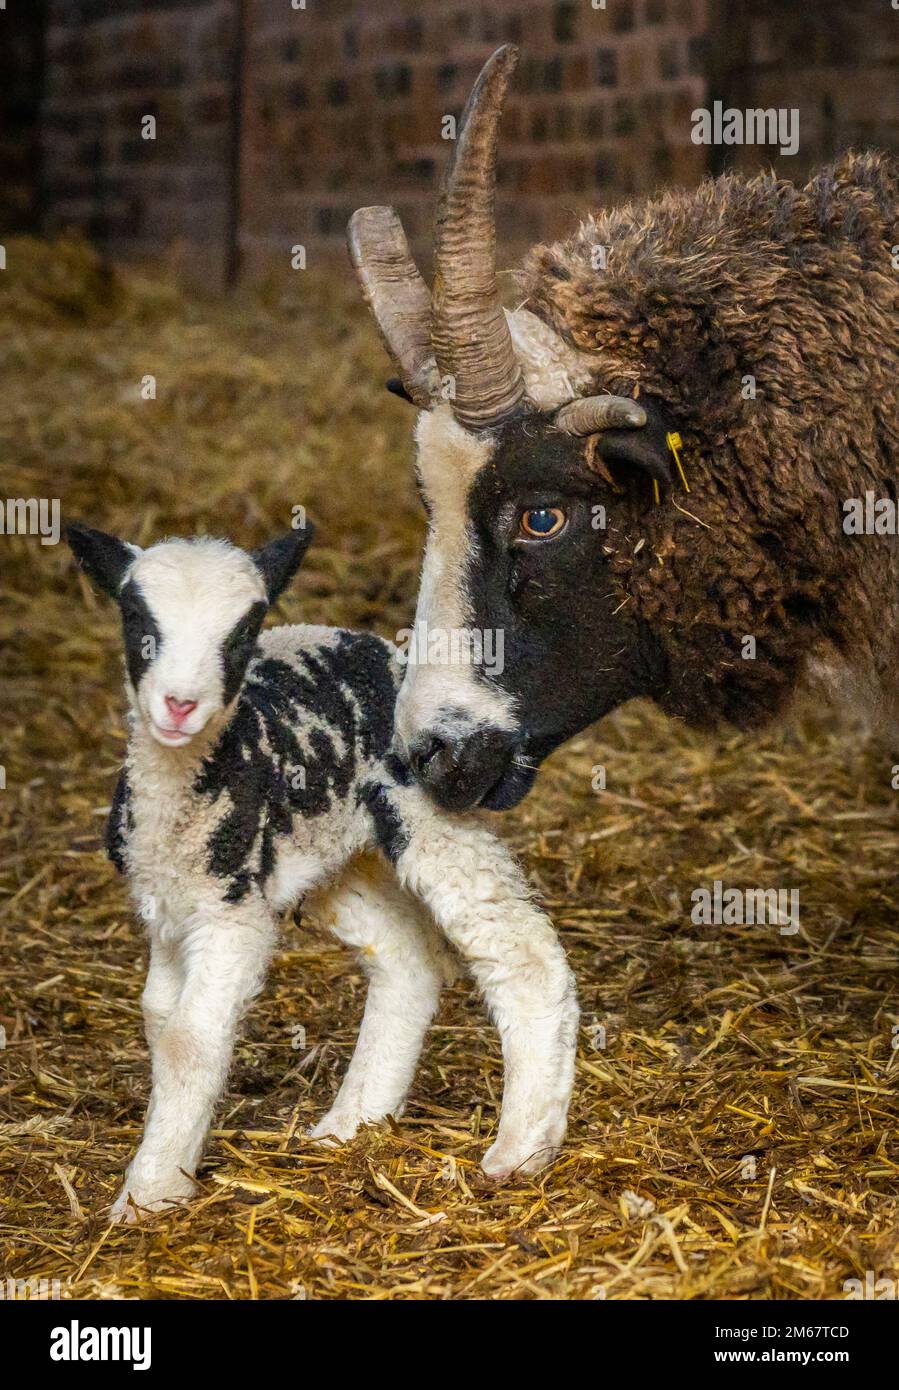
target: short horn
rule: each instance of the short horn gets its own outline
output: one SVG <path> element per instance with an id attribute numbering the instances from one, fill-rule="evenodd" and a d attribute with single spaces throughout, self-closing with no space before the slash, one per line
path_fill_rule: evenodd
<path id="1" fill-rule="evenodd" d="M 603 430 L 630 427 L 638 428 L 646 424 L 646 412 L 636 401 L 627 397 L 607 395 L 579 398 L 561 407 L 555 415 L 555 423 L 561 430 L 575 435 L 586 436 Z"/>
<path id="2" fill-rule="evenodd" d="M 366 207 L 355 212 L 348 223 L 348 245 L 351 259 L 385 345 L 399 371 L 408 394 L 419 407 L 429 408 L 437 391 L 437 370 L 431 340 L 431 296 L 415 264 L 398 215 L 391 207 Z"/>
<path id="3" fill-rule="evenodd" d="M 513 44 L 499 48 L 484 65 L 464 109 L 453 158 L 443 187 L 436 223 L 432 339 L 440 376 L 453 378 L 452 410 L 461 425 L 476 430 L 492 427 L 513 413 L 524 395 L 524 384 L 497 289 L 495 261 L 495 192 L 498 131 L 504 100 L 520 52 Z"/>

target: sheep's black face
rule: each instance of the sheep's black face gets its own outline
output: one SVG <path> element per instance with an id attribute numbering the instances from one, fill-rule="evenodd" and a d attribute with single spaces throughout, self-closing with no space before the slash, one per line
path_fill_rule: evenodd
<path id="1" fill-rule="evenodd" d="M 518 800 L 530 787 L 535 773 L 514 760 L 526 761 L 534 769 L 554 748 L 629 698 L 645 693 L 653 665 L 653 647 L 648 634 L 636 629 L 622 604 L 621 585 L 612 580 L 607 550 L 608 522 L 615 519 L 615 499 L 585 467 L 584 441 L 557 434 L 544 435 L 536 449 L 534 439 L 516 432 L 499 446 L 494 465 L 475 480 L 467 504 L 476 540 L 465 569 L 474 628 L 503 630 L 504 661 L 495 679 L 519 710 L 520 737 L 511 766 L 486 804 Z"/>
<path id="2" fill-rule="evenodd" d="M 410 665 L 399 699 L 397 728 L 417 776 L 443 807 L 456 810 L 475 805 L 502 810 L 517 803 L 531 787 L 539 764 L 555 747 L 629 698 L 651 693 L 663 660 L 650 633 L 633 619 L 610 561 L 624 532 L 638 540 L 640 510 L 652 501 L 652 480 L 632 474 L 619 492 L 588 463 L 586 441 L 560 432 L 536 414 L 511 423 L 490 440 L 465 436 L 439 409 L 422 418 L 419 430 L 419 472 L 431 523 L 416 624 L 418 662 Z M 451 641 L 444 644 L 445 664 L 421 657 L 425 637 L 439 651 L 433 632 L 448 627 L 469 633 L 467 644 L 453 652 Z"/>

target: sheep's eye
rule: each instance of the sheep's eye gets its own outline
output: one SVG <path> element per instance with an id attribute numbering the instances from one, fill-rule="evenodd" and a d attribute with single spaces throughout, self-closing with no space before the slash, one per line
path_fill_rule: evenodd
<path id="1" fill-rule="evenodd" d="M 539 507 L 529 509 L 522 513 L 520 520 L 520 533 L 531 539 L 545 539 L 555 536 L 562 530 L 568 518 L 562 509 L 555 507 Z"/>

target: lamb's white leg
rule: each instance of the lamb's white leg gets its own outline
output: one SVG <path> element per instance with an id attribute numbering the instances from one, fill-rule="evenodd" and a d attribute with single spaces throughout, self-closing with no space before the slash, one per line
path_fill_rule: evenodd
<path id="1" fill-rule="evenodd" d="M 168 941 L 162 942 L 158 938 L 151 940 L 149 969 L 141 999 L 145 1033 L 152 1053 L 158 1039 L 176 1005 L 185 978 L 176 947 Z"/>
<path id="2" fill-rule="evenodd" d="M 349 1139 L 362 1123 L 400 1114 L 418 1061 L 425 1033 L 435 1013 L 442 985 L 453 979 L 454 967 L 450 954 L 421 906 L 405 893 L 379 861 L 368 857 L 352 868 L 322 904 L 322 917 L 341 941 L 357 949 L 369 983 L 364 1015 L 353 1056 L 333 1106 L 326 1116 L 310 1131 L 310 1137 Z"/>
<path id="3" fill-rule="evenodd" d="M 177 944 L 184 982 L 174 1007 L 157 1031 L 152 1047 L 153 1082 L 143 1138 L 112 1209 L 113 1219 L 135 1219 L 134 1207 L 158 1209 L 189 1198 L 194 1190 L 193 1175 L 200 1158 L 215 1103 L 224 1089 L 237 1023 L 248 1002 L 261 987 L 275 940 L 275 922 L 266 909 L 241 907 L 237 909 L 224 907 L 219 914 L 199 917 L 186 926 Z"/>
<path id="4" fill-rule="evenodd" d="M 396 861 L 399 880 L 422 899 L 470 968 L 483 993 L 501 1037 L 505 1069 L 502 1109 L 497 1138 L 484 1157 L 483 1167 L 490 1176 L 505 1177 L 513 1171 L 534 1172 L 554 1158 L 564 1137 L 574 1073 L 578 1018 L 574 978 L 549 919 L 532 903 L 524 878 L 503 845 L 478 820 L 440 815 L 415 787 L 395 792 L 409 842 Z"/>

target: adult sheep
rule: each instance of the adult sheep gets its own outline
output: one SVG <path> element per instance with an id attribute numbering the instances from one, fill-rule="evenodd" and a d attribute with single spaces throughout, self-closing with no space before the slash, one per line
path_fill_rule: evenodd
<path id="1" fill-rule="evenodd" d="M 502 630 L 503 666 L 491 673 L 471 662 L 409 665 L 398 709 L 398 729 L 418 775 L 443 807 L 509 807 L 527 793 L 540 761 L 558 744 L 631 697 L 645 696 L 694 724 L 751 726 L 775 715 L 813 669 L 843 673 L 871 711 L 891 720 L 899 711 L 899 542 L 890 534 L 847 535 L 845 502 L 868 495 L 886 532 L 895 513 L 899 433 L 899 343 L 895 254 L 899 162 L 877 154 L 848 155 L 799 188 L 770 174 L 748 179 L 730 175 L 586 219 L 566 243 L 531 250 L 519 275 L 521 308 L 508 315 L 499 305 L 495 269 L 494 192 L 498 121 L 518 51 L 507 45 L 486 63 L 466 106 L 436 220 L 434 284 L 429 294 L 391 208 L 362 208 L 350 222 L 350 253 L 408 396 L 418 405 L 417 472 L 430 522 L 417 619 L 428 630 Z M 689 497 L 668 445 L 680 434 Z"/>

